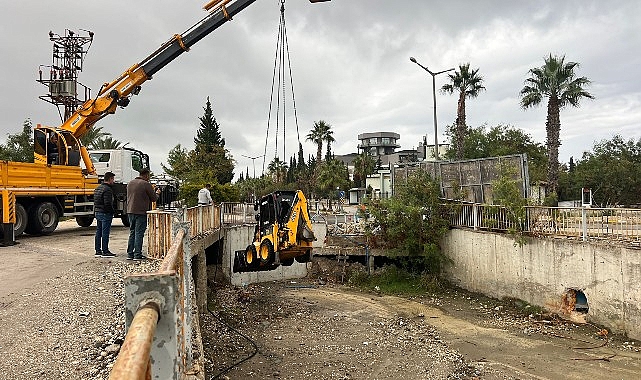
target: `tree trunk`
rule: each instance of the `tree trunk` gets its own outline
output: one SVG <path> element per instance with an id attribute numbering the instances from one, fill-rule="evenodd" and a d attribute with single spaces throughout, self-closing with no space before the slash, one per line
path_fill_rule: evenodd
<path id="1" fill-rule="evenodd" d="M 560 141 L 560 121 L 559 102 L 556 96 L 551 96 L 548 102 L 548 106 L 546 126 L 548 157 L 548 173 L 547 177 L 548 183 L 548 194 L 554 193 L 558 194 L 559 151 Z"/>
<path id="2" fill-rule="evenodd" d="M 322 142 L 318 142 L 317 145 L 317 163 L 320 163 L 322 158 Z"/>
<path id="3" fill-rule="evenodd" d="M 456 154 L 456 160 L 463 160 L 464 144 L 466 126 L 465 103 L 465 98 L 466 94 L 465 91 L 460 91 L 457 108 L 456 130 L 455 134 Z"/>

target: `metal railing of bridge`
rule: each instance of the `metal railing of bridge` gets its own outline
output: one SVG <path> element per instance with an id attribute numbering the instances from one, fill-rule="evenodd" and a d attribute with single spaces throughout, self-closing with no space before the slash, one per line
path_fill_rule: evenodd
<path id="1" fill-rule="evenodd" d="M 164 253 L 168 251 L 172 243 L 173 234 L 172 233 L 175 223 L 189 223 L 191 235 L 189 238 L 198 237 L 221 228 L 221 206 L 212 204 L 213 205 L 200 206 L 177 209 L 173 211 L 169 211 L 155 210 L 148 212 L 148 230 L 147 234 L 148 252 L 148 257 L 162 259 Z"/>
<path id="2" fill-rule="evenodd" d="M 565 207 L 525 206 L 525 218 L 520 223 L 521 230 L 536 236 L 559 236 L 580 238 L 586 241 L 591 239 L 606 240 L 619 240 L 637 244 L 641 242 L 641 209 L 617 208 Z M 456 227 L 467 227 L 475 229 L 505 231 L 518 227 L 518 223 L 506 207 L 493 205 L 457 203 L 449 205 L 452 209 L 450 223 Z"/>
<path id="3" fill-rule="evenodd" d="M 193 280 L 192 275 L 190 244 L 191 239 L 200 237 L 221 228 L 223 224 L 242 224 L 255 221 L 254 216 L 253 205 L 238 203 L 226 203 L 219 205 L 212 205 L 183 208 L 172 211 L 155 210 L 148 213 L 148 257 L 162 259 L 159 271 L 152 273 L 138 273 L 125 277 L 125 300 L 127 335 L 108 379 L 151 379 L 153 374 L 162 374 L 162 378 L 181 379 L 191 370 L 191 348 Z"/>
<path id="4" fill-rule="evenodd" d="M 157 272 L 132 274 L 124 279 L 127 335 L 108 379 L 150 379 L 160 374 L 167 379 L 182 379 L 192 366 L 191 360 L 192 298 L 193 281 L 191 275 L 191 258 L 189 242 L 189 224 L 183 222 L 174 224 L 173 242 Z"/>

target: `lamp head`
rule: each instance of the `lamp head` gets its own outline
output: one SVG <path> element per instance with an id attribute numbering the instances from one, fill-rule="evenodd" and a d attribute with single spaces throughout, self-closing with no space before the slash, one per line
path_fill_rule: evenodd
<path id="1" fill-rule="evenodd" d="M 411 62 L 416 63 L 417 63 L 417 60 L 413 57 L 411 57 L 409 58 Z"/>

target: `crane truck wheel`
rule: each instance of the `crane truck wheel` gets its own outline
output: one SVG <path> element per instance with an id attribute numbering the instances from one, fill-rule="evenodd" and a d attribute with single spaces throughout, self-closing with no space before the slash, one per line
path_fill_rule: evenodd
<path id="1" fill-rule="evenodd" d="M 294 261 L 294 258 L 291 258 L 287 259 L 281 260 L 281 264 L 284 266 L 289 266 L 293 265 Z"/>
<path id="2" fill-rule="evenodd" d="M 46 235 L 52 233 L 57 228 L 59 215 L 57 210 L 54 204 L 50 202 L 43 202 L 32 205 L 29 211 L 29 219 L 26 230 L 27 233 L 35 235 Z"/>
<path id="3" fill-rule="evenodd" d="M 264 265 L 268 265 L 273 263 L 274 261 L 274 250 L 273 245 L 271 241 L 267 239 L 263 240 L 260 246 L 260 262 Z"/>
<path id="4" fill-rule="evenodd" d="M 256 249 L 254 245 L 252 244 L 251 244 L 246 248 L 245 253 L 245 264 L 248 268 L 252 268 L 257 267 L 260 263 Z"/>
<path id="5" fill-rule="evenodd" d="M 84 227 L 89 227 L 93 223 L 94 217 L 92 216 L 76 216 L 76 221 L 79 226 Z"/>
<path id="6" fill-rule="evenodd" d="M 14 226 L 14 236 L 18 236 L 22 234 L 25 230 L 28 222 L 28 217 L 27 212 L 23 205 L 17 202 L 16 207 L 16 220 Z"/>

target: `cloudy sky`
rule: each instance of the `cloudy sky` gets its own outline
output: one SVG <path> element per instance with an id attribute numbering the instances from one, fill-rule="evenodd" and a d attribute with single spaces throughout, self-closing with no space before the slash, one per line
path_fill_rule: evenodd
<path id="1" fill-rule="evenodd" d="M 519 107 L 519 93 L 530 68 L 541 66 L 546 55 L 565 55 L 567 60 L 581 63 L 577 74 L 593 80 L 589 90 L 597 99 L 584 101 L 579 108 L 562 110 L 560 161 L 566 162 L 592 147 L 594 141 L 611 138 L 615 133 L 638 140 L 641 136 L 641 4 L 638 0 L 515 1 L 339 0 L 311 5 L 307 0 L 286 0 L 286 19 L 300 139 L 307 155 L 315 153 L 315 147 L 304 139 L 315 121 L 324 120 L 334 126 L 335 154 L 355 152 L 359 132 L 397 131 L 403 149 L 415 148 L 425 134 L 430 144 L 434 141 L 431 77 L 408 59 L 412 56 L 435 72 L 469 62 L 473 68 L 479 68 L 487 90 L 467 103 L 467 121 L 470 126 L 507 124 L 523 129 L 539 142 L 545 143 L 545 106 L 525 111 Z M 190 149 L 208 96 L 229 150 L 237 162 L 237 171 L 253 170 L 252 161 L 242 156 L 262 156 L 265 147 L 279 17 L 279 0 L 258 0 L 225 25 L 207 37 L 154 76 L 129 106 L 97 123 L 116 138 L 150 154 L 153 169 L 157 174 L 170 149 L 179 143 Z M 52 126 L 60 124 L 57 108 L 37 98 L 48 90 L 36 81 L 39 64 L 50 64 L 52 47 L 48 37 L 49 30 L 62 35 L 65 29 L 94 31 L 95 36 L 79 80 L 96 91 L 103 82 L 111 81 L 127 68 L 143 59 L 174 34 L 183 32 L 206 14 L 201 8 L 205 0 L 113 0 L 106 2 L 78 0 L 34 1 L 0 0 L 0 32 L 3 37 L 0 71 L 0 140 L 20 130 L 24 119 Z M 456 97 L 437 93 L 439 141 L 444 141 L 443 127 L 455 121 Z M 297 134 L 290 95 L 287 95 L 285 141 L 287 158 L 297 150 Z M 266 156 L 274 157 L 275 117 L 272 113 Z M 445 84 L 446 76 L 437 76 L 437 88 Z M 262 170 L 262 159 L 256 159 L 256 173 Z M 278 155 L 282 157 L 282 135 Z"/>

